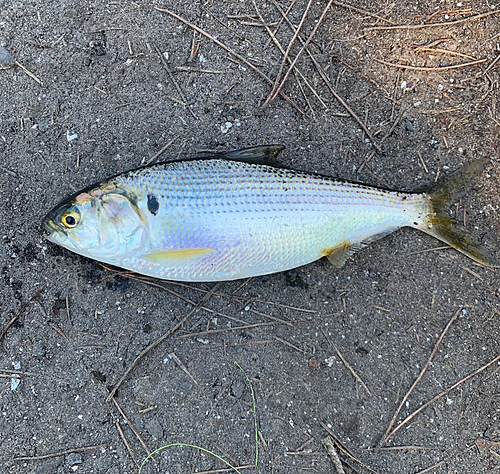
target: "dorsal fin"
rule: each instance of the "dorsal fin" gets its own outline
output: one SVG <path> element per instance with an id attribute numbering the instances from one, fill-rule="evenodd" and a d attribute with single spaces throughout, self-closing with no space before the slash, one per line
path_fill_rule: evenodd
<path id="1" fill-rule="evenodd" d="M 275 166 L 277 165 L 276 159 L 278 155 L 285 147 L 282 145 L 263 145 L 232 151 L 216 155 L 210 158 L 218 158 L 255 164 L 261 164 Z"/>
<path id="2" fill-rule="evenodd" d="M 254 164 L 266 165 L 280 168 L 280 166 L 276 159 L 278 155 L 286 146 L 281 145 L 262 145 L 236 150 L 206 155 L 201 155 L 161 162 L 143 167 L 143 168 L 152 167 L 163 164 L 178 162 L 221 159 L 232 161 L 236 161 Z"/>

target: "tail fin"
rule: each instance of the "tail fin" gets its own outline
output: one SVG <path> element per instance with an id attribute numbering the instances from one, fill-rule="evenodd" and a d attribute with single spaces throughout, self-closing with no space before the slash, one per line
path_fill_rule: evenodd
<path id="1" fill-rule="evenodd" d="M 429 196 L 431 205 L 431 215 L 427 226 L 419 226 L 420 230 L 440 240 L 484 266 L 495 268 L 500 267 L 499 263 L 491 253 L 463 226 L 449 217 L 448 211 L 449 207 L 461 198 L 472 187 L 472 180 L 482 172 L 490 159 L 485 158 L 476 161 L 454 172 L 436 184 L 422 191 Z"/>

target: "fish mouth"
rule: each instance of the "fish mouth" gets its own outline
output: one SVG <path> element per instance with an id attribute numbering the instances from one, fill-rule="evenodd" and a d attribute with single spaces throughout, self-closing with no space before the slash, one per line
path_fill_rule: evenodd
<path id="1" fill-rule="evenodd" d="M 67 237 L 66 232 L 54 222 L 50 213 L 43 219 L 42 223 L 41 228 L 44 238 L 50 241 L 54 240 L 53 236 L 54 234 Z"/>

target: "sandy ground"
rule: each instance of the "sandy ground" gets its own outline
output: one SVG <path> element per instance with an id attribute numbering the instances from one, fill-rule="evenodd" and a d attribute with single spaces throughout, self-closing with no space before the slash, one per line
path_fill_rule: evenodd
<path id="1" fill-rule="evenodd" d="M 2 275 L 0 290 L 0 460 L 2 473 L 135 473 L 148 452 L 172 443 L 194 444 L 215 453 L 236 467 L 255 463 L 254 407 L 246 373 L 254 390 L 258 436 L 258 465 L 240 472 L 277 473 L 338 473 L 320 440 L 333 434 L 345 473 L 500 473 L 500 369 L 497 361 L 449 392 L 445 391 L 499 356 L 499 273 L 479 266 L 427 236 L 412 230 L 401 230 L 357 253 L 340 271 L 323 260 L 290 272 L 218 285 L 142 282 L 113 272 L 44 241 L 40 229 L 41 218 L 58 201 L 86 185 L 148 162 L 271 143 L 287 145 L 279 160 L 289 167 L 402 190 L 413 190 L 477 158 L 490 157 L 490 164 L 467 197 L 451 210 L 499 257 L 499 175 L 498 170 L 500 16 L 495 5 L 485 1 L 393 3 L 358 1 L 354 10 L 334 1 L 319 24 L 327 2 L 312 2 L 289 55 L 294 60 L 314 28 L 318 26 L 308 48 L 329 84 L 304 50 L 282 89 L 288 100 L 280 96 L 265 106 L 284 57 L 255 13 L 257 9 L 272 32 L 283 17 L 276 3 L 260 1 L 154 2 L 0 0 L 0 259 Z M 200 450 L 171 446 L 148 461 L 142 473 L 193 473 L 227 468 L 223 462 Z M 432 361 L 396 417 L 393 428 L 435 396 L 442 394 L 381 444 L 397 408 L 424 367 L 451 317 L 456 314 Z M 115 394 L 116 404 L 105 400 L 140 352 L 185 318 L 183 325 L 137 362 Z M 171 10 L 238 53 L 237 57 L 155 6 Z M 286 51 L 294 32 L 285 22 L 274 35 Z M 287 16 L 298 27 L 308 2 L 297 0 Z M 415 28 L 379 28 L 423 24 L 445 24 Z"/>

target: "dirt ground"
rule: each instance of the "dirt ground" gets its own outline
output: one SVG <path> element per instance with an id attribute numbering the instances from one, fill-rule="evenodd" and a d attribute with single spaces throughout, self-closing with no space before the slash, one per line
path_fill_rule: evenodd
<path id="1" fill-rule="evenodd" d="M 0 2 L 0 262 L 2 270 L 0 292 L 0 471 L 12 473 L 137 473 L 148 451 L 173 443 L 193 444 L 215 453 L 245 473 L 338 473 L 321 440 L 333 433 L 337 452 L 346 473 L 500 473 L 500 381 L 499 272 L 481 267 L 429 237 L 413 230 L 402 230 L 360 251 L 339 271 L 323 260 L 289 272 L 217 285 L 137 281 L 43 241 L 40 220 L 61 199 L 91 183 L 149 162 L 272 143 L 287 145 L 279 160 L 289 167 L 402 190 L 413 190 L 475 159 L 489 156 L 490 164 L 471 192 L 452 211 L 500 258 L 499 153 L 500 6 L 487 1 L 351 2 L 355 10 L 340 2 L 241 1 L 165 2 L 4 0 Z M 147 461 L 142 473 L 190 473 L 226 469 L 227 465 L 202 450 L 171 446 Z M 282 88 L 283 95 L 265 105 L 279 72 L 283 56 L 256 13 L 256 7 L 273 33 L 286 9 L 294 29 L 309 9 L 288 56 L 294 60 L 314 28 L 318 29 Z M 381 443 L 394 414 L 429 359 L 441 333 L 456 314 L 428 368 L 397 414 L 393 429 L 425 403 L 442 394 Z M 184 324 L 137 362 L 108 404 L 105 399 L 141 352 L 186 317 Z M 173 11 L 237 53 L 233 54 L 155 6 Z M 285 21 L 274 35 L 286 51 L 294 33 Z M 254 468 L 256 446 L 252 394 L 244 374 L 248 375 L 254 391 L 258 434 L 258 465 Z M 424 24 L 433 26 L 409 28 L 384 28 Z M 448 390 L 476 370 L 477 374 Z"/>

